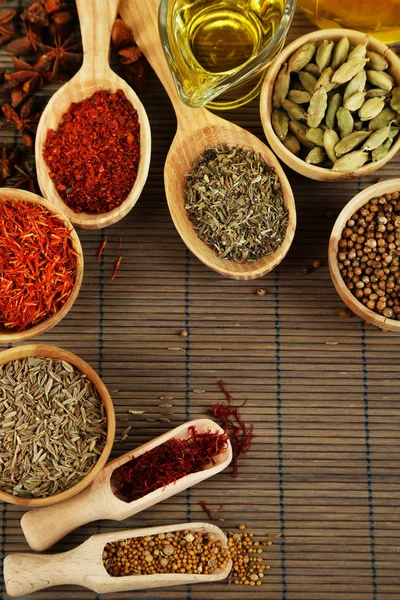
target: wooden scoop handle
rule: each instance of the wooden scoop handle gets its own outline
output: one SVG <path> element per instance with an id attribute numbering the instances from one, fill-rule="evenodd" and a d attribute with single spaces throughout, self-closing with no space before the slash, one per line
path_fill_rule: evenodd
<path id="1" fill-rule="evenodd" d="M 24 534 L 31 548 L 36 551 L 42 551 L 47 549 L 53 545 L 59 540 L 78 527 L 95 520 L 109 517 L 108 512 L 104 511 L 99 503 L 96 495 L 92 493 L 92 487 L 90 486 L 79 494 L 61 503 L 42 508 L 34 509 L 25 513 L 21 520 L 21 526 Z"/>
<path id="2" fill-rule="evenodd" d="M 56 555 L 40 555 L 20 553 L 11 554 L 6 557 L 4 563 L 4 579 L 7 593 L 13 597 L 22 598 L 39 590 L 49 587 L 58 585 L 73 584 L 82 585 L 82 557 L 79 557 L 78 548 L 65 553 Z"/>
<path id="3" fill-rule="evenodd" d="M 120 0 L 76 0 L 80 24 L 84 57 L 83 65 L 80 71 L 81 76 L 85 74 L 100 76 L 101 69 L 109 70 L 109 60 L 110 38 L 112 29 L 117 13 Z"/>

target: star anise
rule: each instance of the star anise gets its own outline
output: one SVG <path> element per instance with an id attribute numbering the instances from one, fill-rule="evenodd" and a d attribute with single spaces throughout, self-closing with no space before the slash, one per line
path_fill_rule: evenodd
<path id="1" fill-rule="evenodd" d="M 19 173 L 19 177 L 15 181 L 12 187 L 18 189 L 23 189 L 29 191 L 33 193 L 39 193 L 39 188 L 35 169 L 30 166 L 28 162 L 25 162 L 24 169 L 16 165 L 15 168 Z"/>
<path id="2" fill-rule="evenodd" d="M 44 71 L 43 66 L 37 63 L 33 65 L 14 57 L 12 59 L 16 71 L 5 74 L 5 80 L 8 82 L 14 82 L 18 85 L 11 90 L 11 103 L 13 107 L 17 106 L 24 100 L 26 96 L 34 91 L 38 87 L 42 87 L 46 81 L 50 79 L 50 74 Z"/>
<path id="3" fill-rule="evenodd" d="M 7 104 L 2 105 L 2 110 L 7 122 L 22 133 L 23 140 L 26 146 L 29 147 L 33 146 L 33 137 L 32 133 L 35 132 L 42 112 L 34 113 L 35 103 L 34 105 L 34 100 L 31 96 L 20 108 L 19 113 L 11 106 Z"/>
<path id="4" fill-rule="evenodd" d="M 9 149 L 7 145 L 3 144 L 0 157 L 0 185 L 3 185 L 6 180 L 10 177 L 13 170 L 19 158 L 20 152 L 18 146 L 15 146 L 9 155 Z"/>
<path id="5" fill-rule="evenodd" d="M 74 41 L 74 36 L 71 36 L 63 42 L 57 35 L 53 46 L 49 46 L 45 44 L 37 44 L 37 48 L 42 54 L 37 64 L 46 71 L 51 73 L 50 81 L 54 81 L 58 82 L 66 80 L 79 69 L 82 63 L 83 56 L 82 49 L 82 43 Z"/>
<path id="6" fill-rule="evenodd" d="M 26 55 L 30 54 L 36 47 L 36 44 L 44 42 L 43 40 L 45 29 L 38 25 L 27 20 L 24 21 L 25 32 L 25 36 L 18 37 L 2 47 L 4 50 L 17 56 Z"/>
<path id="7" fill-rule="evenodd" d="M 14 20 L 17 11 L 10 9 L 4 9 L 0 11 L 0 47 L 6 44 L 18 36 L 15 25 Z"/>
<path id="8" fill-rule="evenodd" d="M 147 63 L 140 48 L 136 45 L 131 28 L 120 19 L 117 19 L 114 24 L 111 35 L 114 48 L 117 52 L 117 56 L 121 65 L 122 71 L 125 78 L 138 92 L 143 91 L 147 73 Z"/>
<path id="9" fill-rule="evenodd" d="M 75 16 L 72 12 L 66 11 L 54 12 L 56 13 L 51 14 L 50 19 L 51 21 L 49 29 L 50 33 L 54 39 L 58 38 L 63 41 L 67 39 L 71 36 L 75 18 Z"/>
<path id="10" fill-rule="evenodd" d="M 24 21 L 28 21 L 35 24 L 39 25 L 41 27 L 49 27 L 49 19 L 48 14 L 45 9 L 42 3 L 38 0 L 31 5 L 25 9 L 21 15 L 21 19 Z"/>

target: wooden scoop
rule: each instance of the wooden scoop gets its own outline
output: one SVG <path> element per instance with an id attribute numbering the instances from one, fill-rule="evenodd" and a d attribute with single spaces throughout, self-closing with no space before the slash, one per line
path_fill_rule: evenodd
<path id="1" fill-rule="evenodd" d="M 4 562 L 4 577 L 7 593 L 11 596 L 20 598 L 45 588 L 60 585 L 80 585 L 90 589 L 97 593 L 105 593 L 197 583 L 212 582 L 226 578 L 230 572 L 233 564 L 230 560 L 223 569 L 218 569 L 212 574 L 205 575 L 199 574 L 165 574 L 113 577 L 108 574 L 103 565 L 102 554 L 106 543 L 121 541 L 130 538 L 188 529 L 192 531 L 213 533 L 217 541 L 221 541 L 227 548 L 227 539 L 222 530 L 210 523 L 184 523 L 175 525 L 121 531 L 91 536 L 88 540 L 78 547 L 68 552 L 52 555 L 39 555 L 24 553 L 16 553 L 8 555 Z"/>
<path id="2" fill-rule="evenodd" d="M 129 212 L 138 200 L 147 178 L 151 153 L 151 133 L 148 119 L 145 109 L 136 94 L 128 84 L 109 68 L 109 54 L 111 30 L 116 17 L 119 0 L 77 0 L 84 54 L 83 65 L 77 74 L 54 94 L 48 103 L 41 117 L 37 130 L 35 150 L 38 181 L 44 197 L 54 203 L 69 219 L 73 224 L 86 229 L 95 229 L 109 226 L 117 222 Z M 48 130 L 57 128 L 62 116 L 69 108 L 72 102 L 79 103 L 101 89 L 113 92 L 122 89 L 126 97 L 138 113 L 141 137 L 140 150 L 141 155 L 137 178 L 131 192 L 120 206 L 109 212 L 101 214 L 76 213 L 65 204 L 49 175 L 50 171 L 43 157 L 43 151 Z"/>
<path id="3" fill-rule="evenodd" d="M 267 147 L 256 137 L 245 130 L 211 113 L 203 108 L 194 109 L 187 106 L 179 99 L 163 50 L 159 36 L 157 19 L 159 0 L 121 0 L 120 13 L 124 21 L 132 28 L 135 40 L 152 66 L 166 90 L 174 107 L 178 123 L 178 129 L 167 157 L 164 172 L 165 189 L 170 212 L 176 228 L 188 248 L 207 266 L 225 276 L 239 280 L 248 280 L 258 278 L 269 272 L 279 264 L 286 254 L 293 240 L 296 224 L 296 210 L 291 187 L 277 159 Z M 220 258 L 203 242 L 198 238 L 188 217 L 185 207 L 184 190 L 186 183 L 186 175 L 204 150 L 219 145 L 249 147 L 263 158 L 267 164 L 275 169 L 281 183 L 286 207 L 289 212 L 289 222 L 286 235 L 280 247 L 272 254 L 257 261 L 243 264 L 230 260 Z"/>
<path id="4" fill-rule="evenodd" d="M 137 500 L 127 503 L 116 496 L 112 487 L 111 477 L 114 470 L 131 460 L 133 456 L 137 457 L 173 438 L 186 439 L 190 436 L 189 427 L 194 426 L 199 433 L 208 431 L 224 433 L 223 429 L 211 419 L 198 419 L 184 424 L 168 432 L 110 462 L 95 478 L 90 486 L 69 500 L 45 508 L 28 511 L 22 518 L 21 525 L 25 536 L 32 550 L 41 551 L 46 550 L 71 531 L 80 526 L 98 519 L 109 519 L 119 521 L 138 513 L 210 477 L 226 468 L 232 460 L 232 450 L 229 440 L 226 451 L 215 457 L 215 465 L 179 479 L 174 483 L 158 489 Z"/>

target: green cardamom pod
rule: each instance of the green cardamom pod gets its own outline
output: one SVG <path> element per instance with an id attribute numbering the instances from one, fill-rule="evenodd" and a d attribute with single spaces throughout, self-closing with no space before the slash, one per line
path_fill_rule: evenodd
<path id="1" fill-rule="evenodd" d="M 338 159 L 333 165 L 332 170 L 336 172 L 348 173 L 352 173 L 360 168 L 367 162 L 369 158 L 369 154 L 361 150 L 357 150 L 345 155 Z"/>
<path id="2" fill-rule="evenodd" d="M 346 62 L 348 55 L 350 47 L 350 43 L 348 37 L 342 37 L 339 41 L 335 46 L 332 58 L 331 65 L 334 70 L 338 69 L 342 64 Z"/>
<path id="3" fill-rule="evenodd" d="M 346 101 L 348 97 L 349 97 L 356 93 L 365 91 L 366 79 L 366 73 L 365 69 L 363 69 L 358 73 L 350 80 L 345 89 L 343 97 L 343 100 Z"/>
<path id="4" fill-rule="evenodd" d="M 322 147 L 324 147 L 324 130 L 320 128 L 316 128 L 310 127 L 307 132 L 306 134 L 307 138 L 311 141 L 316 145 Z"/>
<path id="5" fill-rule="evenodd" d="M 383 144 L 372 151 L 372 161 L 375 162 L 384 159 L 387 155 L 393 143 L 392 139 L 388 138 Z"/>
<path id="6" fill-rule="evenodd" d="M 288 62 L 288 72 L 299 72 L 310 62 L 314 55 L 316 47 L 314 42 L 310 42 L 303 45 L 303 46 L 293 53 Z"/>
<path id="7" fill-rule="evenodd" d="M 317 50 L 316 55 L 316 63 L 319 69 L 320 73 L 327 67 L 329 66 L 331 60 L 332 54 L 334 47 L 334 42 L 326 40 L 324 40 L 320 45 Z"/>
<path id="8" fill-rule="evenodd" d="M 327 154 L 332 163 L 336 162 L 337 159 L 335 151 L 335 146 L 339 143 L 340 139 L 337 133 L 333 129 L 329 129 L 324 132 L 324 147 Z"/>
<path id="9" fill-rule="evenodd" d="M 316 89 L 322 86 L 326 89 L 327 92 L 331 91 L 332 89 L 336 87 L 336 84 L 331 83 L 332 77 L 334 72 L 332 68 L 330 67 L 326 67 L 322 72 L 316 84 Z"/>
<path id="10" fill-rule="evenodd" d="M 342 98 L 340 93 L 335 93 L 330 99 L 328 103 L 327 111 L 325 116 L 325 120 L 326 124 L 329 129 L 334 129 L 336 122 L 336 115 L 338 110 L 342 104 Z"/>
<path id="11" fill-rule="evenodd" d="M 312 94 L 314 92 L 316 85 L 317 80 L 315 76 L 310 73 L 303 71 L 302 71 L 298 73 L 298 75 L 301 83 L 308 92 Z"/>
<path id="12" fill-rule="evenodd" d="M 380 88 L 372 88 L 366 91 L 367 98 L 368 97 L 384 97 L 388 95 L 390 93 L 386 90 L 384 90 Z"/>
<path id="13" fill-rule="evenodd" d="M 325 88 L 322 86 L 315 90 L 311 98 L 309 106 L 308 111 L 307 123 L 309 127 L 313 127 L 317 128 L 319 126 L 325 115 L 327 107 L 327 93 Z"/>
<path id="14" fill-rule="evenodd" d="M 389 74 L 382 71 L 374 70 L 367 70 L 367 79 L 373 86 L 389 91 L 394 87 L 394 79 Z"/>
<path id="15" fill-rule="evenodd" d="M 289 129 L 296 137 L 302 145 L 309 149 L 313 149 L 316 145 L 308 139 L 306 135 L 308 128 L 305 124 L 300 121 L 289 121 Z"/>
<path id="16" fill-rule="evenodd" d="M 389 107 L 386 107 L 375 117 L 369 121 L 368 125 L 368 129 L 374 131 L 386 125 L 396 117 L 395 111 Z"/>
<path id="17" fill-rule="evenodd" d="M 317 65 L 311 62 L 310 61 L 303 69 L 303 71 L 305 71 L 313 75 L 314 75 L 314 77 L 318 78 L 320 74 L 320 71 Z"/>
<path id="18" fill-rule="evenodd" d="M 354 120 L 349 110 L 344 108 L 345 107 L 340 107 L 337 112 L 336 116 L 341 138 L 343 138 L 352 133 L 354 126 Z"/>
<path id="19" fill-rule="evenodd" d="M 271 120 L 272 126 L 277 136 L 281 139 L 285 138 L 288 132 L 289 122 L 289 116 L 286 111 L 281 108 L 276 108 L 272 111 Z"/>
<path id="20" fill-rule="evenodd" d="M 287 99 L 282 101 L 282 109 L 286 110 L 292 120 L 307 120 L 307 113 L 302 107 L 295 103 Z"/>
<path id="21" fill-rule="evenodd" d="M 374 97 L 376 98 L 371 98 L 365 101 L 362 105 L 358 112 L 361 121 L 365 121 L 370 120 L 380 114 L 384 108 L 385 104 L 384 100 L 379 97 Z"/>
<path id="22" fill-rule="evenodd" d="M 348 62 L 349 61 L 356 58 L 365 58 L 366 56 L 367 48 L 366 50 L 366 45 L 362 44 L 358 44 L 349 54 L 347 58 Z"/>
<path id="23" fill-rule="evenodd" d="M 370 136 L 367 140 L 362 146 L 362 150 L 370 151 L 375 149 L 385 142 L 389 135 L 391 124 L 389 124 L 377 130 L 370 134 Z"/>
<path id="24" fill-rule="evenodd" d="M 366 56 L 369 60 L 369 67 L 374 70 L 381 71 L 382 71 L 388 68 L 388 63 L 384 56 L 373 51 L 367 51 Z"/>
<path id="25" fill-rule="evenodd" d="M 300 143 L 296 136 L 290 133 L 288 133 L 286 137 L 282 140 L 281 140 L 285 147 L 291 152 L 296 155 L 300 154 L 301 147 Z"/>
<path id="26" fill-rule="evenodd" d="M 289 91 L 287 98 L 291 101 L 297 104 L 309 103 L 310 99 L 311 99 L 311 95 L 309 92 L 305 91 L 295 90 L 294 89 Z"/>
<path id="27" fill-rule="evenodd" d="M 358 73 L 363 69 L 367 61 L 365 58 L 355 58 L 341 65 L 338 70 L 334 73 L 331 81 L 336 84 L 341 85 L 349 81 Z"/>
<path id="28" fill-rule="evenodd" d="M 391 98 L 390 103 L 391 108 L 397 112 L 399 112 L 400 110 L 400 87 L 394 87 L 392 90 Z"/>
<path id="29" fill-rule="evenodd" d="M 372 133 L 368 131 L 357 131 L 353 132 L 339 141 L 335 148 L 335 152 L 337 159 L 344 155 L 350 152 L 356 148 L 366 140 Z"/>
<path id="30" fill-rule="evenodd" d="M 356 92 L 356 93 L 350 96 L 346 99 L 344 103 L 344 107 L 351 111 L 355 111 L 359 109 L 364 103 L 365 96 L 365 92 Z"/>
<path id="31" fill-rule="evenodd" d="M 392 140 L 396 138 L 399 133 L 400 129 L 400 128 L 395 126 L 391 125 L 389 133 L 388 138 L 392 139 Z"/>
<path id="32" fill-rule="evenodd" d="M 306 162 L 310 164 L 317 165 L 322 163 L 326 158 L 326 154 L 323 148 L 317 146 L 309 152 L 305 159 Z"/>
<path id="33" fill-rule="evenodd" d="M 285 64 L 277 75 L 274 86 L 272 102 L 274 107 L 277 108 L 281 107 L 282 102 L 286 97 L 288 93 L 290 85 L 290 76 L 288 72 L 287 64 Z"/>

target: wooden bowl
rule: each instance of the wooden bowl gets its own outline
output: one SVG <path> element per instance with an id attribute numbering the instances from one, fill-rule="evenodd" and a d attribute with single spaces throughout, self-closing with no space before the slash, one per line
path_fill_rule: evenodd
<path id="1" fill-rule="evenodd" d="M 0 366 L 12 361 L 28 357 L 40 357 L 63 360 L 71 364 L 88 377 L 95 387 L 104 405 L 107 419 L 107 433 L 105 446 L 97 462 L 86 476 L 72 487 L 62 492 L 44 498 L 22 498 L 0 490 L 0 500 L 25 507 L 36 508 L 55 504 L 74 496 L 90 485 L 96 476 L 104 467 L 111 452 L 115 436 L 115 415 L 112 400 L 105 385 L 97 374 L 88 364 L 75 354 L 61 348 L 49 345 L 31 344 L 8 349 L 0 353 Z"/>
<path id="2" fill-rule="evenodd" d="M 393 193 L 400 190 L 400 179 L 390 179 L 368 187 L 356 195 L 343 209 L 339 215 L 335 223 L 330 237 L 328 258 L 331 277 L 337 292 L 347 306 L 367 323 L 375 325 L 385 331 L 400 331 L 400 321 L 385 317 L 369 309 L 360 302 L 351 292 L 347 287 L 343 279 L 339 270 L 337 257 L 338 249 L 338 243 L 342 236 L 342 232 L 351 216 L 367 203 L 371 199 L 382 196 L 387 193 Z"/>
<path id="3" fill-rule="evenodd" d="M 65 215 L 51 203 L 37 195 L 27 191 L 10 188 L 0 188 L 0 202 L 8 200 L 17 201 L 41 205 L 64 222 L 67 228 L 71 230 L 70 236 L 72 244 L 77 256 L 77 261 L 76 280 L 72 292 L 68 299 L 58 312 L 39 323 L 21 332 L 9 331 L 0 325 L 0 344 L 20 342 L 41 334 L 49 330 L 64 318 L 73 305 L 79 293 L 83 278 L 84 266 L 83 252 L 79 238 L 71 223 Z"/>
<path id="4" fill-rule="evenodd" d="M 278 74 L 281 68 L 295 51 L 307 42 L 321 42 L 325 39 L 336 42 L 344 37 L 348 37 L 352 45 L 366 44 L 368 50 L 376 52 L 383 55 L 389 63 L 388 73 L 394 77 L 396 84 L 400 86 L 400 60 L 393 51 L 384 44 L 376 39 L 358 31 L 337 28 L 312 32 L 297 39 L 287 46 L 279 55 L 267 72 L 262 88 L 260 100 L 260 114 L 263 127 L 266 137 L 272 149 L 285 164 L 303 176 L 320 181 L 333 181 L 346 180 L 358 177 L 362 177 L 372 173 L 383 166 L 395 155 L 400 148 L 400 135 L 398 135 L 385 158 L 375 162 L 370 162 L 354 172 L 344 173 L 335 172 L 329 169 L 309 164 L 289 151 L 274 132 L 271 121 L 273 88 Z"/>

